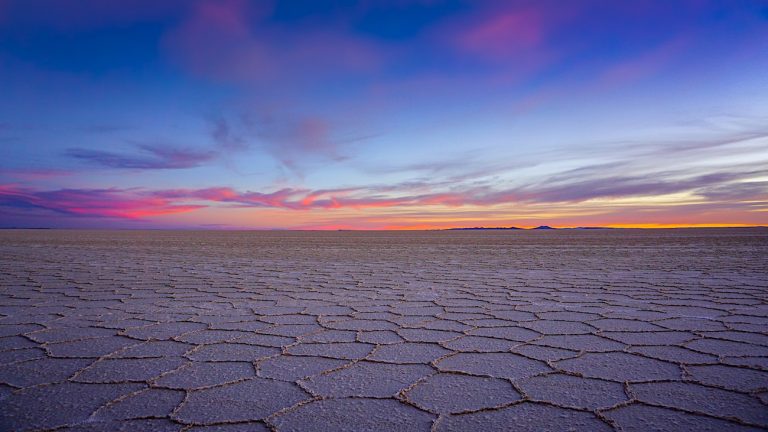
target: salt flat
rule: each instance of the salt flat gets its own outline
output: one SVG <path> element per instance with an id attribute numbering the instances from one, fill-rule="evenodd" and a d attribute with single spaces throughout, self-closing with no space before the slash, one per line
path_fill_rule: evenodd
<path id="1" fill-rule="evenodd" d="M 768 428 L 768 229 L 690 229 L 678 230 L 347 232 L 0 231 L 0 430 L 120 431 L 401 430 L 417 431 L 504 430 L 539 431 L 759 430 Z"/>

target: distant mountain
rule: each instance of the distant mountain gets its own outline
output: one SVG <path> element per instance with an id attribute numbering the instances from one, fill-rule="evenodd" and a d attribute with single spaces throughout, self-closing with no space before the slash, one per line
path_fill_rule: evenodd
<path id="1" fill-rule="evenodd" d="M 449 228 L 446 230 L 520 230 L 523 228 L 513 227 L 465 227 L 461 228 Z"/>
<path id="2" fill-rule="evenodd" d="M 552 230 L 557 229 L 549 226 L 543 225 L 535 228 L 531 228 L 534 230 Z"/>

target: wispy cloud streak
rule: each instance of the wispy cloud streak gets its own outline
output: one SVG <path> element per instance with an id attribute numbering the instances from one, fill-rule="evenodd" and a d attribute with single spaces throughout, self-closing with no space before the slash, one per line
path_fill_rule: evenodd
<path id="1" fill-rule="evenodd" d="M 70 216 L 82 217 L 86 216 L 125 219 L 135 219 L 190 211 L 204 207 L 200 205 L 178 204 L 163 198 L 121 189 L 63 189 L 52 191 L 40 191 L 5 185 L 0 185 L 0 207 L 6 207 L 18 209 L 43 209 Z"/>
<path id="2" fill-rule="evenodd" d="M 220 205 L 233 207 L 271 208 L 292 210 L 371 209 L 380 208 L 457 207 L 468 206 L 485 207 L 514 204 L 561 204 L 578 203 L 598 199 L 611 199 L 666 195 L 686 192 L 703 200 L 717 200 L 735 204 L 745 199 L 765 199 L 768 186 L 767 182 L 745 181 L 751 178 L 768 175 L 768 169 L 736 172 L 717 172 L 704 175 L 675 178 L 681 173 L 669 173 L 666 179 L 631 177 L 608 177 L 586 181 L 565 182 L 562 177 L 559 185 L 528 186 L 506 189 L 496 189 L 486 186 L 409 195 L 408 190 L 391 191 L 389 187 L 369 187 L 317 190 L 286 188 L 269 193 L 249 191 L 243 192 L 227 187 L 155 190 L 135 189 L 64 189 L 52 191 L 43 191 L 21 188 L 12 185 L 0 187 L 0 206 L 15 208 L 41 208 L 71 215 L 84 215 L 131 219 L 183 212 Z"/>
<path id="3" fill-rule="evenodd" d="M 137 146 L 142 153 L 136 154 L 128 154 L 99 150 L 80 148 L 73 148 L 66 151 L 67 156 L 101 166 L 110 168 L 127 169 L 180 169 L 196 167 L 203 163 L 211 160 L 217 155 L 213 151 L 198 151 L 167 147 L 146 145 Z"/>

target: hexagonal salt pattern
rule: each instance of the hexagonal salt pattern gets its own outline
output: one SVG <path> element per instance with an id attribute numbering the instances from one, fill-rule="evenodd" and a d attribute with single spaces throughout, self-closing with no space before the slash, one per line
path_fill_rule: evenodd
<path id="1" fill-rule="evenodd" d="M 174 431 L 180 432 L 325 431 L 456 431 L 477 430 L 584 431 L 751 431 L 768 429 L 768 230 L 712 230 L 660 231 L 450 232 L 382 233 L 247 233 L 0 231 L 0 431 Z"/>

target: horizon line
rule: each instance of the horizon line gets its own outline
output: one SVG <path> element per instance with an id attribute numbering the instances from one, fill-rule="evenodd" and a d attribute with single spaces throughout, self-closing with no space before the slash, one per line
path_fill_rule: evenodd
<path id="1" fill-rule="evenodd" d="M 138 228 L 126 227 L 116 228 L 94 227 L 0 227 L 0 230 L 29 230 L 74 231 L 252 231 L 269 232 L 280 231 L 311 232 L 326 231 L 330 232 L 347 231 L 358 231 L 362 232 L 375 231 L 474 231 L 490 231 L 494 230 L 517 231 L 581 230 L 587 231 L 594 230 L 638 229 L 647 230 L 692 229 L 733 228 L 739 229 L 756 228 L 767 229 L 768 225 L 726 224 L 695 224 L 691 225 L 681 224 L 631 224 L 629 225 L 580 226 L 549 226 L 545 225 L 533 226 L 499 226 L 487 227 L 483 226 L 463 227 L 425 227 L 421 226 L 405 227 L 361 228 L 332 227 L 324 228 L 257 228 L 235 227 L 188 227 Z"/>

